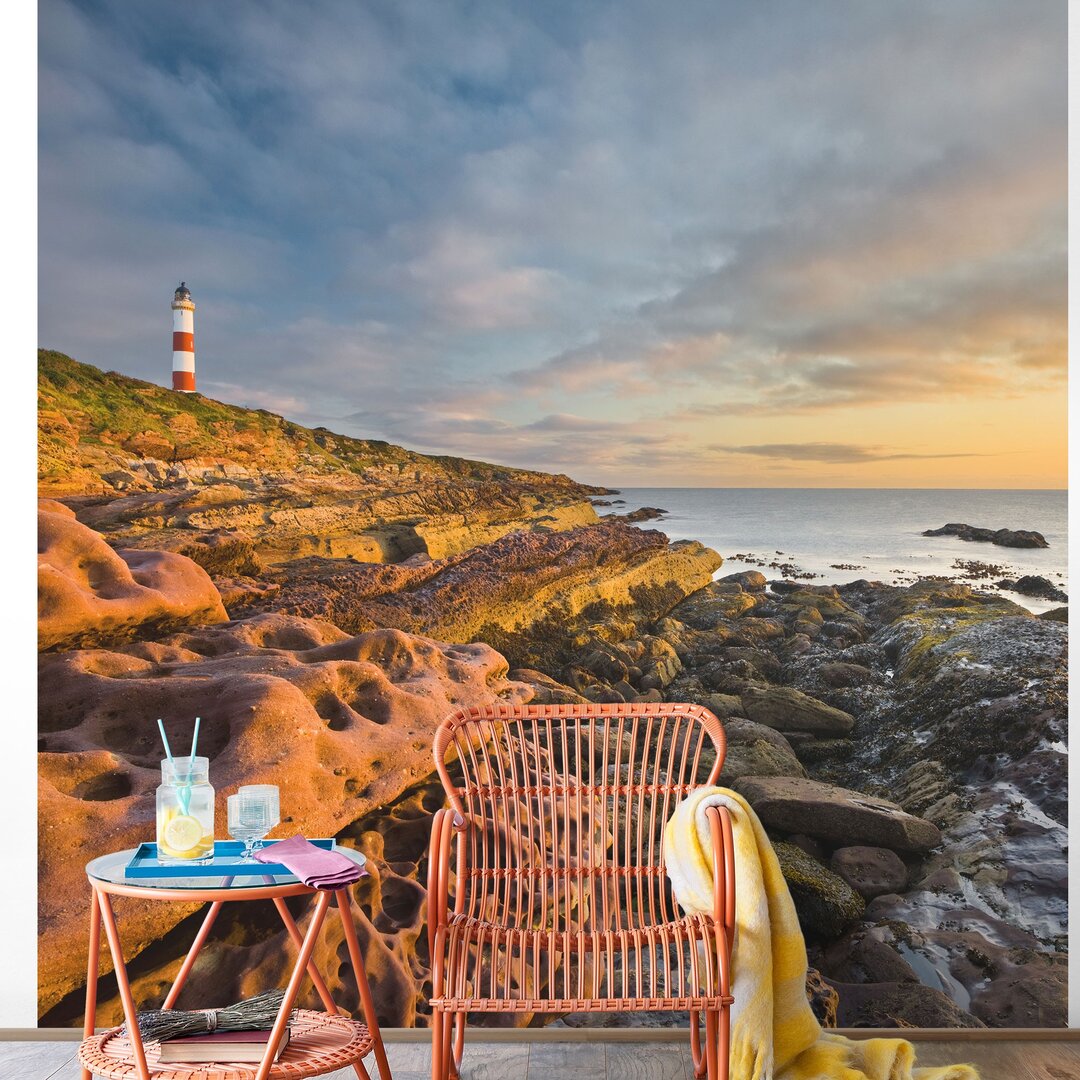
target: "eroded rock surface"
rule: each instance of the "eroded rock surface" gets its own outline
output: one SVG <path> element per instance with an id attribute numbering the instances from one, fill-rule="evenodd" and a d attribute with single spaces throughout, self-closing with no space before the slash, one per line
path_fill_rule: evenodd
<path id="1" fill-rule="evenodd" d="M 431 742 L 436 725 L 457 706 L 529 699 L 531 688 L 508 680 L 506 660 L 485 644 L 445 645 L 390 629 L 351 636 L 326 623 L 269 613 L 227 626 L 203 628 L 113 650 L 81 650 L 43 656 L 40 687 L 41 767 L 41 1003 L 43 1013 L 77 988 L 84 977 L 86 893 L 83 865 L 92 855 L 134 846 L 153 834 L 154 803 L 161 753 L 154 717 L 163 716 L 174 744 L 182 745 L 194 716 L 202 716 L 201 750 L 211 757 L 211 777 L 218 794 L 217 835 L 226 837 L 225 796 L 244 783 L 273 782 L 281 786 L 284 815 L 281 836 L 300 823 L 309 836 L 336 836 L 379 807 L 386 807 L 432 771 Z M 121 918 L 131 953 L 140 954 L 187 913 L 182 906 L 132 904 Z"/>
<path id="2" fill-rule="evenodd" d="M 411 565 L 375 566 L 340 560 L 299 560 L 282 569 L 280 592 L 271 601 L 275 610 L 326 619 L 351 631 L 386 625 L 451 641 L 484 640 L 501 650 L 514 664 L 560 672 L 574 651 L 589 640 L 588 629 L 594 622 L 622 621 L 628 638 L 636 625 L 659 618 L 685 597 L 706 584 L 721 561 L 715 552 L 693 541 L 670 544 L 661 532 L 639 530 L 620 522 L 607 522 L 562 532 L 518 532 L 468 552 L 442 560 Z M 658 682 L 666 676 L 657 670 Z"/>
<path id="3" fill-rule="evenodd" d="M 218 591 L 205 571 L 186 557 L 168 552 L 126 550 L 114 551 L 97 533 L 78 522 L 67 509 L 44 499 L 38 514 L 38 618 L 39 648 L 43 650 L 114 643 L 190 625 L 225 622 L 228 618 Z"/>

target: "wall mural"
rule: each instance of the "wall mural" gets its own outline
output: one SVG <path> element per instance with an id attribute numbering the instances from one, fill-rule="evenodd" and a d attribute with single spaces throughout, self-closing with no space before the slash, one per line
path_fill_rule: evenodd
<path id="1" fill-rule="evenodd" d="M 720 781 L 746 796 L 771 832 L 810 947 L 812 989 L 824 1019 L 842 1026 L 1053 1026 L 1066 1024 L 1066 725 L 1064 608 L 1048 600 L 1040 616 L 991 587 L 934 576 L 897 584 L 854 577 L 838 585 L 814 583 L 773 557 L 763 571 L 730 568 L 714 550 L 692 539 L 671 540 L 651 523 L 663 511 L 566 477 L 410 452 L 131 379 L 43 350 L 40 360 L 40 1013 L 43 1026 L 78 1024 L 82 1013 L 88 897 L 82 867 L 91 856 L 152 840 L 161 751 L 158 716 L 175 746 L 186 746 L 196 715 L 218 796 L 216 836 L 226 837 L 225 796 L 244 783 L 280 785 L 283 835 L 333 836 L 368 855 L 373 872 L 355 891 L 361 941 L 382 1022 L 400 1027 L 427 1023 L 426 856 L 431 818 L 443 799 L 430 751 L 433 727 L 455 707 L 498 702 L 692 701 L 722 717 L 731 744 Z M 228 904 L 184 992 L 194 1000 L 236 1000 L 288 976 L 289 945 L 273 911 Z M 130 901 L 118 904 L 137 1002 L 156 1005 L 176 973 L 198 924 L 198 909 Z M 339 930 L 331 929 L 315 955 L 332 988 L 353 999 Z M 115 984 L 101 978 L 98 1024 L 121 1022 Z M 559 1020 L 572 1026 L 605 1022 L 584 1013 Z M 1037 543 L 1031 531 L 995 542 Z M 928 549 L 967 540 L 926 537 Z"/>
<path id="2" fill-rule="evenodd" d="M 87 986 L 88 860 L 159 839 L 179 859 L 229 836 L 228 798 L 250 784 L 279 787 L 276 837 L 332 838 L 368 860 L 351 905 L 379 1016 L 387 1026 L 429 1026 L 428 840 L 445 795 L 432 758 L 433 731 L 456 708 L 504 703 L 696 703 L 722 720 L 728 745 L 720 781 L 751 804 L 778 856 L 809 949 L 808 998 L 830 1027 L 1061 1027 L 1067 1024 L 1067 14 L 1065 4 L 794 2 L 534 4 L 511 0 L 138 5 L 119 0 L 41 0 L 39 105 L 39 1020 L 44 1027 L 81 1025 Z M 289 982 L 297 939 L 324 911 L 302 897 L 224 905 L 179 1004 L 226 1005 Z M 138 1005 L 163 1001 L 206 914 L 202 904 L 119 897 L 115 904 Z M 313 958 L 347 1008 L 357 1005 L 346 926 L 332 910 Z M 197 723 L 215 803 L 177 781 L 158 805 L 165 740 L 182 757 Z M 475 1024 L 686 1025 L 687 1015 L 530 1015 L 475 1015 Z M 96 1023 L 119 1023 L 123 984 L 103 947 Z"/>

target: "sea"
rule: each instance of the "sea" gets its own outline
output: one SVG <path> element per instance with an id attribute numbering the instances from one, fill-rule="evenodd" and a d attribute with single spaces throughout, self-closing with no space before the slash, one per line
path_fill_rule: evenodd
<path id="1" fill-rule="evenodd" d="M 839 584 L 864 578 L 903 586 L 925 576 L 945 576 L 999 593 L 1037 613 L 1059 606 L 1061 602 L 1037 599 L 994 587 L 998 580 L 1038 574 L 1067 592 L 1067 492 L 1063 490 L 742 488 L 625 488 L 606 498 L 626 500 L 597 513 L 624 512 L 648 505 L 668 511 L 660 520 L 639 523 L 641 528 L 662 530 L 672 539 L 695 539 L 718 551 L 726 561 L 717 576 L 755 568 L 770 578 L 786 576 L 813 584 Z M 1050 546 L 1045 549 L 1014 549 L 947 536 L 926 538 L 922 533 L 951 522 L 983 527 L 1033 530 L 1042 533 Z"/>

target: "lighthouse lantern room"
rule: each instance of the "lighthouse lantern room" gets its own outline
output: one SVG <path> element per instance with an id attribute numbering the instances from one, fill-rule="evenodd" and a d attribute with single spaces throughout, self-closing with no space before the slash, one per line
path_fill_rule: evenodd
<path id="1" fill-rule="evenodd" d="M 172 386 L 175 391 L 192 392 L 196 391 L 195 376 L 194 328 L 194 316 L 195 306 L 185 282 L 181 282 L 175 291 L 172 303 L 173 321 L 173 345 Z"/>

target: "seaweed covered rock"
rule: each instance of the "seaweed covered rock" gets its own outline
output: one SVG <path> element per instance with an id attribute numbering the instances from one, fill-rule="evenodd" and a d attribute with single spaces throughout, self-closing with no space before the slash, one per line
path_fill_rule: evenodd
<path id="1" fill-rule="evenodd" d="M 854 725 L 854 717 L 796 689 L 772 686 L 763 688 L 749 687 L 742 692 L 742 701 L 745 714 L 754 721 L 784 732 L 806 732 L 822 736 L 844 736 L 850 734 Z"/>
<path id="2" fill-rule="evenodd" d="M 619 621 L 633 628 L 663 617 L 682 599 L 707 584 L 722 561 L 716 553 L 693 540 L 670 543 L 661 532 L 642 530 L 615 520 L 560 532 L 517 532 L 462 554 L 417 565 L 376 565 L 324 559 L 296 560 L 280 571 L 281 592 L 274 600 L 274 610 L 326 619 L 354 633 L 378 626 L 393 627 L 450 641 L 484 640 L 506 655 L 514 665 L 539 669 L 556 678 L 584 643 L 595 641 L 594 624 Z"/>
<path id="3" fill-rule="evenodd" d="M 801 926 L 807 935 L 834 938 L 840 934 L 846 926 L 859 918 L 864 910 L 864 901 L 850 885 L 795 845 L 784 841 L 776 841 L 773 845 L 798 914 Z"/>

